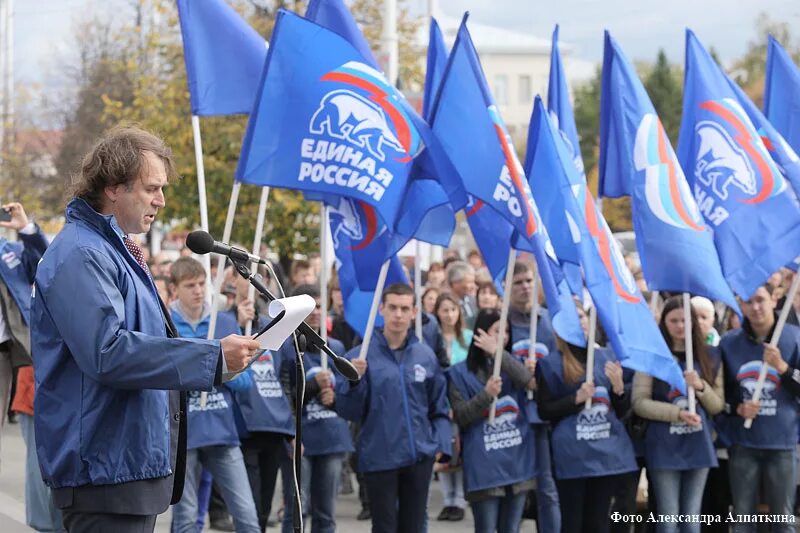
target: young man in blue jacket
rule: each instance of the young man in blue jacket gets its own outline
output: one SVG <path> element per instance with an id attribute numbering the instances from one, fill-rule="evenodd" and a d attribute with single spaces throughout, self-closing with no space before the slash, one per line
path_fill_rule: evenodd
<path id="1" fill-rule="evenodd" d="M 358 468 L 364 475 L 371 508 L 373 533 L 413 533 L 425 531 L 427 500 L 434 460 L 451 454 L 452 431 L 448 415 L 446 380 L 432 350 L 424 343 L 418 340 L 410 328 L 415 315 L 414 292 L 407 284 L 393 284 L 384 291 L 380 309 L 385 328 L 375 330 L 368 348 L 366 360 L 357 358 L 359 346 L 347 353 L 363 378 L 357 383 L 343 387 L 337 396 L 336 408 L 341 415 L 362 425 L 357 445 Z"/>
<path id="2" fill-rule="evenodd" d="M 156 517 L 183 493 L 186 442 L 185 395 L 170 391 L 209 390 L 221 381 L 224 371 L 239 372 L 259 351 L 258 341 L 232 334 L 221 340 L 179 339 L 138 247 L 129 236 L 148 231 L 159 210 L 165 206 L 163 188 L 175 173 L 170 150 L 159 137 L 137 128 L 116 128 L 106 133 L 84 158 L 74 197 L 66 207 L 67 224 L 51 244 L 38 267 L 31 310 L 31 336 L 36 385 L 35 400 L 35 426 L 39 461 L 45 483 L 52 488 L 54 501 L 63 512 L 65 526 L 71 533 L 90 531 L 153 531 Z"/>
<path id="3" fill-rule="evenodd" d="M 760 487 L 765 488 L 761 498 L 769 505 L 769 513 L 773 515 L 792 516 L 794 509 L 796 460 L 795 453 L 798 430 L 798 400 L 800 389 L 800 328 L 786 323 L 776 348 L 769 345 L 777 321 L 771 285 L 761 286 L 747 301 L 739 302 L 745 319 L 741 328 L 726 333 L 719 343 L 725 374 L 725 394 L 730 413 L 726 432 L 732 443 L 729 452 L 729 468 L 734 514 L 751 516 L 756 514 Z M 768 362 L 768 372 L 759 403 L 752 399 L 762 362 Z M 737 524 L 736 531 L 756 531 L 754 524 Z M 792 524 L 775 527 L 777 531 L 795 531 Z M 753 419 L 751 429 L 743 428 L 746 419 Z"/>
<path id="4" fill-rule="evenodd" d="M 213 477 L 231 514 L 236 531 L 256 533 L 260 532 L 254 501 L 248 480 L 233 412 L 233 398 L 228 388 L 234 389 L 248 380 L 246 375 L 242 375 L 221 387 L 213 387 L 203 402 L 201 391 L 188 392 L 188 435 L 186 467 L 186 481 L 181 501 L 173 507 L 173 529 L 175 533 L 193 533 L 197 530 L 198 508 L 204 519 L 210 491 L 201 496 L 198 489 L 201 469 L 205 468 Z M 171 316 L 180 337 L 207 339 L 211 315 L 211 310 L 206 301 L 206 273 L 201 263 L 191 257 L 182 257 L 171 265 L 170 279 L 171 291 L 177 297 L 170 307 Z M 240 332 L 231 314 L 219 313 L 215 329 L 215 339 Z"/>
<path id="5" fill-rule="evenodd" d="M 29 220 L 22 205 L 18 203 L 10 203 L 0 206 L 11 218 L 7 221 L 0 221 L 0 227 L 16 230 L 19 237 L 19 242 L 12 242 L 0 237 L 0 319 L 0 444 L 2 444 L 2 431 L 10 398 L 13 369 L 31 364 L 29 322 L 31 286 L 36 272 L 37 265 L 47 247 L 47 241 L 40 229 Z M 23 424 L 23 435 L 33 436 L 26 420 Z M 33 441 L 26 436 L 26 442 Z"/>

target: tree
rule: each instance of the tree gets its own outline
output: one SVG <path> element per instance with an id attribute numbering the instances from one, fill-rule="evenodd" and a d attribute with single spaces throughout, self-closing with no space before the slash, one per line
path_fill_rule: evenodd
<path id="1" fill-rule="evenodd" d="M 767 13 L 761 13 L 756 21 L 756 38 L 748 43 L 748 47 L 743 57 L 734 62 L 732 72 L 733 78 L 753 100 L 758 107 L 762 107 L 766 64 L 767 42 L 767 37 L 771 35 L 776 38 L 792 57 L 796 63 L 800 62 L 800 43 L 795 44 L 790 32 L 788 22 L 772 20 Z"/>

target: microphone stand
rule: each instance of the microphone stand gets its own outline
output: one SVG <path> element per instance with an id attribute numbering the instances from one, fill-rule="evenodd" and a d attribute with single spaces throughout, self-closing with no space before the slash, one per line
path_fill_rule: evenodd
<path id="1" fill-rule="evenodd" d="M 297 389 L 295 395 L 295 439 L 293 452 L 294 476 L 293 529 L 294 533 L 303 533 L 303 524 L 300 485 L 302 466 L 302 433 L 301 420 L 305 389 L 305 372 L 302 359 L 306 350 L 312 346 L 327 353 L 336 368 L 345 378 L 351 381 L 358 381 L 359 377 L 352 364 L 332 351 L 316 331 L 303 321 L 293 334 L 294 345 L 296 356 L 295 370 Z M 233 259 L 233 263 L 238 273 L 250 282 L 253 287 L 269 301 L 273 301 L 277 299 L 262 282 L 260 277 L 252 273 L 244 261 Z"/>
<path id="2" fill-rule="evenodd" d="M 358 382 L 360 378 L 354 366 L 347 360 L 332 351 L 318 333 L 303 320 L 296 330 L 296 334 L 305 336 L 307 347 L 313 347 L 327 354 L 340 374 L 351 382 Z M 262 282 L 259 276 L 254 275 L 247 266 L 247 263 L 237 260 L 233 260 L 233 264 L 240 275 L 249 281 L 252 286 L 270 302 L 277 299 Z"/>

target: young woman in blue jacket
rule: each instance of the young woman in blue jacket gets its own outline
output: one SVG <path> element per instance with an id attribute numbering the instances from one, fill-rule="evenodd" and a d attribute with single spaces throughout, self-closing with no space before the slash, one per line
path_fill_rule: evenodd
<path id="1" fill-rule="evenodd" d="M 689 412 L 687 397 L 666 383 L 641 372 L 634 376 L 632 404 L 636 414 L 649 421 L 645 439 L 645 458 L 649 481 L 655 487 L 656 509 L 660 515 L 696 515 L 700 513 L 703 493 L 709 469 L 718 465 L 712 437 L 711 418 L 724 408 L 723 379 L 719 358 L 713 347 L 707 346 L 696 316 L 692 310 L 692 346 L 696 370 L 686 371 L 686 343 L 683 305 L 680 297 L 673 297 L 666 302 L 662 312 L 659 327 L 675 359 L 683 369 L 687 385 L 694 388 L 697 400 L 695 413 Z M 657 532 L 678 531 L 678 523 L 657 522 Z M 680 525 L 681 532 L 700 532 L 700 524 L 688 522 Z"/>
<path id="2" fill-rule="evenodd" d="M 561 510 L 561 531 L 566 533 L 593 532 L 607 532 L 609 528 L 609 514 L 611 499 L 623 474 L 637 470 L 633 446 L 620 418 L 628 410 L 630 403 L 624 389 L 622 368 L 611 349 L 597 347 L 594 352 L 593 385 L 586 382 L 586 348 L 569 344 L 556 336 L 556 350 L 540 360 L 537 366 L 537 399 L 539 415 L 552 424 L 551 447 Z M 587 399 L 591 399 L 591 407 L 585 408 Z M 579 313 L 585 318 L 584 310 L 579 307 Z"/>
<path id="3" fill-rule="evenodd" d="M 535 462 L 533 430 L 520 406 L 526 391 L 535 387 L 534 375 L 506 351 L 503 355 L 500 377 L 493 377 L 493 361 L 500 324 L 500 314 L 495 310 L 481 310 L 476 318 L 475 331 L 466 360 L 451 367 L 447 373 L 449 384 L 448 392 L 454 418 L 461 431 L 466 497 L 473 511 L 476 533 L 516 533 L 519 529 L 527 494 L 534 486 Z M 495 419 L 493 425 L 487 420 L 493 399 L 497 399 Z"/>

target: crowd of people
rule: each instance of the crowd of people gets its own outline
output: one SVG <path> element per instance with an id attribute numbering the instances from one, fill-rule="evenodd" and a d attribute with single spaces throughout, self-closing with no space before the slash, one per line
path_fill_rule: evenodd
<path id="1" fill-rule="evenodd" d="M 553 330 L 543 297 L 535 303 L 536 264 L 520 258 L 509 286 L 508 320 L 502 324 L 499 294 L 477 250 L 463 260 L 453 251 L 421 275 L 422 339 L 415 334 L 416 292 L 409 284 L 392 284 L 382 292 L 380 311 L 384 325 L 374 331 L 362 359 L 360 335 L 348 324 L 334 270 L 326 288 L 328 317 L 321 317 L 319 257 L 294 260 L 285 281 L 278 264 L 262 272 L 270 283 L 281 283 L 289 294 L 310 296 L 317 304 L 306 322 L 315 330 L 326 330 L 331 348 L 351 360 L 361 379 L 352 383 L 330 369 L 321 354 L 310 348 L 302 354 L 306 379 L 302 412 L 294 413 L 296 349 L 291 338 L 278 350 L 266 351 L 243 333 L 267 324 L 266 301 L 248 296 L 248 283 L 228 266 L 213 310 L 207 299 L 207 274 L 201 262 L 182 252 L 180 258 L 150 257 L 128 236 L 146 231 L 164 201 L 163 188 L 171 175 L 171 157 L 162 140 L 133 128 L 112 131 L 84 158 L 81 183 L 67 209 L 67 225 L 50 246 L 19 204 L 6 204 L 11 220 L 0 225 L 18 233 L 18 242 L 4 241 L 0 271 L 0 394 L 7 400 L 13 368 L 19 368 L 12 410 L 18 412 L 27 449 L 26 497 L 28 525 L 39 531 L 149 531 L 171 503 L 173 532 L 201 531 L 208 515 L 214 529 L 258 532 L 275 525 L 292 532 L 294 487 L 291 469 L 296 416 L 303 428 L 300 496 L 311 532 L 335 531 L 337 498 L 355 476 L 362 508 L 359 517 L 379 533 L 435 531 L 436 521 L 462 521 L 469 505 L 477 532 L 517 532 L 524 517 L 535 518 L 538 532 L 629 531 L 646 504 L 656 531 L 700 531 L 728 531 L 754 531 L 762 516 L 771 518 L 774 531 L 794 530 L 800 384 L 800 299 L 784 301 L 794 273 L 783 269 L 740 305 L 743 317 L 702 297 L 692 297 L 692 336 L 687 339 L 681 298 L 663 293 L 650 300 L 661 331 L 697 402 L 692 411 L 687 396 L 659 379 L 623 368 L 598 327 L 591 381 L 587 381 L 587 347 L 567 343 Z M 779 308 L 792 307 L 776 347 L 769 345 Z M 762 360 L 770 365 L 760 402 L 752 397 Z M 582 296 L 574 301 L 584 332 L 588 334 L 588 305 Z M 429 491 L 434 484 L 442 491 L 443 509 L 428 509 Z M 271 508 L 279 474 L 283 491 L 282 510 Z M 533 358 L 529 357 L 531 315 L 538 314 Z M 499 377 L 492 371 L 500 337 L 504 339 Z M 695 366 L 686 369 L 686 352 L 691 342 Z M 644 502 L 641 490 L 642 470 L 648 482 Z M 206 340 L 215 314 L 214 340 Z M 128 175 L 108 165 L 129 167 Z"/>

